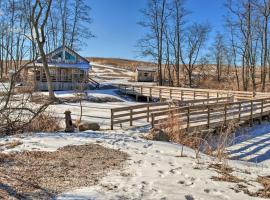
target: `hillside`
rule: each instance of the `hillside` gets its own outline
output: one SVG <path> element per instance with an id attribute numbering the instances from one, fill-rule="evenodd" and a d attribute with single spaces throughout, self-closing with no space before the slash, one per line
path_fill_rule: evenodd
<path id="1" fill-rule="evenodd" d="M 110 58 L 92 57 L 87 57 L 87 59 L 91 62 L 100 64 L 105 65 L 113 66 L 126 69 L 128 70 L 135 71 L 136 69 L 136 67 L 141 66 L 150 67 L 154 66 L 154 63 L 142 61 L 132 60 L 128 59 L 116 58 Z"/>

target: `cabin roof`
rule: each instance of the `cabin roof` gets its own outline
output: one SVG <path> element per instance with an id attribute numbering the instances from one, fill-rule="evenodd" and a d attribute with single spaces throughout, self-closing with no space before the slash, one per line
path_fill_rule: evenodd
<path id="1" fill-rule="evenodd" d="M 91 66 L 88 60 L 81 56 L 73 50 L 70 48 L 66 46 L 62 47 L 60 47 L 51 52 L 47 54 L 46 55 L 46 56 L 48 60 L 48 67 L 52 67 L 69 68 L 74 68 L 86 70 L 91 68 Z M 77 57 L 76 62 L 68 62 L 65 60 L 55 61 L 50 59 L 55 55 L 63 51 L 65 51 Z M 40 57 L 38 59 L 29 64 L 28 67 L 42 67 L 43 65 Z"/>
<path id="2" fill-rule="evenodd" d="M 154 67 L 146 67 L 140 66 L 136 68 L 137 71 L 148 72 L 155 72 L 158 70 Z"/>
<path id="3" fill-rule="evenodd" d="M 85 63 L 77 63 L 73 64 L 63 63 L 48 63 L 48 67 L 53 67 L 68 68 L 74 68 L 83 69 L 85 70 L 90 68 L 90 65 Z M 35 66 L 38 67 L 42 67 L 43 65 L 43 63 L 41 63 L 35 62 Z"/>
<path id="4" fill-rule="evenodd" d="M 85 62 L 89 63 L 89 61 L 85 58 L 80 55 L 72 49 L 66 46 L 63 46 L 59 47 L 53 51 L 47 54 L 46 53 L 46 57 L 49 57 L 57 53 L 58 52 L 65 50 L 68 50 L 69 51 L 78 57 Z M 39 57 L 38 62 L 40 59 Z"/>

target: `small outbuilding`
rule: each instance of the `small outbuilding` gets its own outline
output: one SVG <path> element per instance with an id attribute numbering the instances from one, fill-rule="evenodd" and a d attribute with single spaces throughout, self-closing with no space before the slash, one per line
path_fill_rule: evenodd
<path id="1" fill-rule="evenodd" d="M 46 55 L 51 78 L 54 91 L 55 90 L 71 90 L 78 89 L 87 88 L 89 79 L 88 75 L 91 68 L 89 61 L 81 56 L 73 50 L 65 46 L 63 46 Z M 40 58 L 28 65 L 24 73 L 24 85 L 31 85 L 35 90 L 39 90 L 44 91 L 48 90 L 46 76 L 43 68 L 43 64 Z"/>
<path id="2" fill-rule="evenodd" d="M 138 82 L 154 82 L 156 79 L 157 73 L 157 69 L 154 67 L 144 67 L 140 66 L 142 67 L 137 67 L 136 71 L 136 75 L 135 80 Z"/>

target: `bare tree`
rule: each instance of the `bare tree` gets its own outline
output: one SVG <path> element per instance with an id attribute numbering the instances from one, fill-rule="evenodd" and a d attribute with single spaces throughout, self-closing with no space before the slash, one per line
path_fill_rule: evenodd
<path id="1" fill-rule="evenodd" d="M 32 8 L 30 20 L 31 20 L 31 24 L 35 35 L 33 39 L 36 41 L 42 61 L 47 81 L 49 94 L 49 98 L 54 101 L 56 98 L 54 94 L 50 73 L 46 56 L 44 49 L 44 45 L 46 40 L 45 33 L 45 27 L 49 16 L 52 0 L 50 0 L 42 2 L 38 0 L 36 0 Z"/>
<path id="2" fill-rule="evenodd" d="M 181 48 L 180 49 L 180 57 L 183 64 L 187 72 L 189 84 L 189 87 L 192 87 L 193 83 L 192 80 L 193 72 L 195 68 L 200 55 L 200 53 L 207 39 L 208 34 L 210 30 L 210 28 L 208 24 L 199 24 L 195 23 L 188 27 L 186 34 L 185 32 L 185 42 Z"/>
<path id="3" fill-rule="evenodd" d="M 213 52 L 213 56 L 215 61 L 216 67 L 217 80 L 220 82 L 221 81 L 222 71 L 222 67 L 224 63 L 225 57 L 225 44 L 223 35 L 221 33 L 217 32 L 212 48 L 211 48 Z"/>
<path id="4" fill-rule="evenodd" d="M 139 22 L 140 25 L 145 28 L 148 29 L 149 32 L 140 40 L 138 45 L 141 49 L 142 50 L 142 54 L 146 56 L 152 56 L 155 61 L 157 64 L 159 85 L 163 85 L 163 73 L 162 69 L 164 49 L 164 43 L 163 45 L 166 21 L 168 17 L 167 8 L 167 1 L 165 0 L 148 0 L 148 5 L 146 9 L 142 10 L 142 14 L 144 15 L 145 21 Z"/>
<path id="5" fill-rule="evenodd" d="M 185 17 L 188 13 L 185 8 L 184 5 L 184 0 L 173 0 L 171 4 L 172 4 L 171 12 L 172 20 L 173 33 L 171 34 L 173 35 L 172 44 L 174 51 L 174 64 L 176 75 L 176 86 L 179 87 L 180 85 L 180 69 L 181 64 L 180 53 L 181 43 L 183 39 L 184 31 L 183 32 L 185 21 Z M 182 73 L 184 73 L 184 67 L 182 70 Z"/>

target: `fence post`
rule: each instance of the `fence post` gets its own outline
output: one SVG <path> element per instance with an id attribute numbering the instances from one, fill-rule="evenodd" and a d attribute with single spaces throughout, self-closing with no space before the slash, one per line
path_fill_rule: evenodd
<path id="1" fill-rule="evenodd" d="M 133 109 L 131 107 L 130 112 L 130 126 L 133 126 Z"/>
<path id="2" fill-rule="evenodd" d="M 153 112 L 151 115 L 151 120 L 152 128 L 154 128 L 154 123 L 155 117 Z"/>
<path id="3" fill-rule="evenodd" d="M 209 104 L 209 101 L 210 95 L 208 90 L 207 95 L 207 104 Z"/>
<path id="4" fill-rule="evenodd" d="M 172 99 L 172 89 L 170 89 L 170 99 Z"/>
<path id="5" fill-rule="evenodd" d="M 183 101 L 183 90 L 181 90 L 181 101 Z"/>
<path id="6" fill-rule="evenodd" d="M 187 110 L 187 132 L 189 130 L 190 124 L 190 107 L 188 107 Z"/>
<path id="7" fill-rule="evenodd" d="M 193 100 L 197 99 L 196 98 L 196 91 L 194 89 L 193 94 Z"/>
<path id="8" fill-rule="evenodd" d="M 150 97 L 152 100 L 152 87 L 150 87 Z"/>
<path id="9" fill-rule="evenodd" d="M 262 98 L 261 103 L 261 110 L 260 121 L 260 125 L 262 122 L 263 116 L 263 112 L 264 100 Z"/>
<path id="10" fill-rule="evenodd" d="M 159 89 L 159 96 L 160 102 L 162 102 L 162 98 L 161 93 L 162 91 L 160 87 Z"/>
<path id="11" fill-rule="evenodd" d="M 225 102 L 224 107 L 224 121 L 226 125 L 227 117 L 227 104 Z"/>
<path id="12" fill-rule="evenodd" d="M 111 109 L 111 130 L 113 130 L 114 126 L 114 116 L 113 109 Z"/>
<path id="13" fill-rule="evenodd" d="M 210 126 L 210 107 L 211 106 L 207 105 L 207 127 L 209 130 Z"/>
<path id="14" fill-rule="evenodd" d="M 251 105 L 250 118 L 250 126 L 253 126 L 253 100 L 251 100 Z"/>
<path id="15" fill-rule="evenodd" d="M 239 110 L 238 117 L 240 123 L 241 117 L 241 102 L 239 102 Z"/>
<path id="16" fill-rule="evenodd" d="M 147 106 L 147 122 L 149 122 L 150 118 L 149 120 L 150 116 L 150 114 L 149 103 Z"/>

